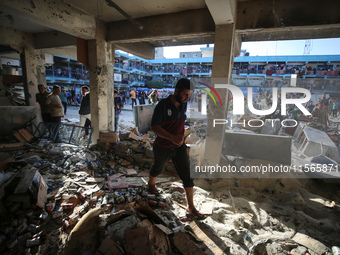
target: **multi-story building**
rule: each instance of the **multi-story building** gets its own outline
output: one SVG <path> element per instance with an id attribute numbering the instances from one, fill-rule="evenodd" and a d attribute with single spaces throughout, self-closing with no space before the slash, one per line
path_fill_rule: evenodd
<path id="1" fill-rule="evenodd" d="M 242 56 L 234 58 L 234 62 L 232 74 L 232 84 L 239 86 L 249 86 L 261 88 L 263 90 L 273 87 L 289 86 L 292 75 L 297 75 L 297 86 L 307 88 L 316 93 L 326 93 L 340 96 L 340 55 L 310 55 L 288 56 L 251 56 L 247 53 L 243 52 Z M 199 52 L 180 52 L 180 58 L 166 59 L 162 57 L 162 51 L 158 52 L 158 58 L 153 60 L 148 60 L 129 54 L 118 51 L 115 52 L 115 57 L 114 70 L 116 78 L 113 85 L 117 88 L 130 89 L 130 87 L 142 87 L 147 86 L 149 81 L 154 80 L 163 82 L 164 87 L 173 87 L 174 81 L 184 77 L 188 77 L 205 78 L 211 76 L 213 58 L 213 47 L 205 47 Z M 88 68 L 73 59 L 57 56 L 53 56 L 53 64 L 46 65 L 46 77 L 48 85 L 59 84 L 69 87 L 75 87 L 77 93 L 80 93 L 80 87 L 85 84 L 89 84 L 88 75 Z"/>

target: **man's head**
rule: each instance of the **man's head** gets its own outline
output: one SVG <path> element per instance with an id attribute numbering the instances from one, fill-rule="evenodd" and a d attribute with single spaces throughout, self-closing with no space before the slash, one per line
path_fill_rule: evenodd
<path id="1" fill-rule="evenodd" d="M 61 91 L 64 92 L 65 92 L 65 88 L 63 87 L 61 87 Z"/>
<path id="2" fill-rule="evenodd" d="M 53 94 L 57 95 L 60 94 L 60 86 L 56 85 L 54 85 L 53 88 Z"/>
<path id="3" fill-rule="evenodd" d="M 46 88 L 44 84 L 39 84 L 38 87 L 39 92 L 42 94 L 44 94 L 46 90 Z"/>
<path id="4" fill-rule="evenodd" d="M 82 94 L 85 95 L 89 90 L 90 89 L 86 86 L 82 86 Z"/>
<path id="5" fill-rule="evenodd" d="M 114 90 L 114 98 L 116 98 L 118 94 L 118 91 L 116 90 Z"/>
<path id="6" fill-rule="evenodd" d="M 175 99 L 178 103 L 182 104 L 186 103 L 189 99 L 190 93 L 191 93 L 190 86 L 190 80 L 185 78 L 182 78 L 177 82 L 174 94 L 175 98 Z"/>

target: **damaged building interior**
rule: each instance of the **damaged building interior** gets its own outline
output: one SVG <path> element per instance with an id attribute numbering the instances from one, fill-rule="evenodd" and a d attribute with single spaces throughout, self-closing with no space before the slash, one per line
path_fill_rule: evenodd
<path id="1" fill-rule="evenodd" d="M 5 72 L 6 66 L 1 61 L 0 88 L 0 242 L 0 254 L 294 254 L 305 255 L 340 254 L 339 132 L 337 118 L 330 119 L 329 127 L 318 124 L 316 119 L 293 110 L 288 118 L 296 125 L 286 127 L 288 122 L 270 122 L 277 117 L 265 118 L 254 109 L 246 108 L 241 115 L 235 112 L 243 106 L 236 102 L 235 92 L 222 86 L 230 83 L 234 58 L 240 55 L 242 42 L 288 40 L 301 40 L 340 37 L 340 1 L 246 0 L 158 0 L 152 1 L 124 0 L 0 0 L 0 58 L 19 54 L 20 75 Z M 188 153 L 195 183 L 194 204 L 206 216 L 199 221 L 186 213 L 186 201 L 184 189 L 172 162 L 167 162 L 165 171 L 156 179 L 160 194 L 149 194 L 147 187 L 150 167 L 154 161 L 153 146 L 155 135 L 151 130 L 142 130 L 138 125 L 127 132 L 114 133 L 114 74 L 115 50 L 119 49 L 145 59 L 154 59 L 156 47 L 214 44 L 212 71 L 208 84 L 220 99 L 214 104 L 211 100 L 203 105 L 207 113 L 204 118 L 191 110 L 186 123 Z M 38 93 L 38 84 L 46 84 L 45 53 L 75 58 L 88 67 L 91 107 L 91 135 L 86 140 L 83 135 L 84 127 L 42 122 L 41 109 L 34 96 Z M 8 97 L 8 87 L 21 83 L 24 93 L 23 104 L 13 103 Z M 290 171 L 258 173 L 239 172 L 241 168 L 264 167 Z M 199 167 L 227 166 L 236 172 L 195 172 Z M 286 91 L 298 91 L 294 81 L 293 77 Z M 260 104 L 256 106 L 264 110 L 270 108 L 270 104 Z M 233 110 L 228 102 L 233 93 Z M 234 127 L 227 125 L 232 121 L 238 124 Z"/>

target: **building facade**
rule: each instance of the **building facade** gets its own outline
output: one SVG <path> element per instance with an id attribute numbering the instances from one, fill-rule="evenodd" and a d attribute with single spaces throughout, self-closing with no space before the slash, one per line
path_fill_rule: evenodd
<path id="1" fill-rule="evenodd" d="M 286 56 L 246 56 L 249 54 L 243 54 L 244 56 L 234 58 L 234 62 L 231 83 L 238 86 L 244 86 L 257 87 L 264 90 L 275 87 L 289 86 L 292 75 L 297 77 L 297 86 L 306 88 L 315 93 L 326 93 L 340 96 L 340 55 L 308 55 Z M 180 55 L 185 57 L 170 59 L 161 58 L 161 52 L 156 60 L 148 60 L 119 51 L 115 52 L 114 74 L 121 79 L 115 79 L 114 86 L 121 89 L 129 89 L 132 87 L 141 87 L 148 86 L 149 81 L 157 81 L 162 83 L 166 87 L 174 87 L 175 81 L 183 77 L 207 78 L 211 76 L 213 59 L 213 47 L 201 48 L 201 52 L 181 52 Z M 73 59 L 54 56 L 53 64 L 46 64 L 46 78 L 49 85 L 57 84 L 76 88 L 77 94 L 83 84 L 88 85 L 88 68 Z"/>

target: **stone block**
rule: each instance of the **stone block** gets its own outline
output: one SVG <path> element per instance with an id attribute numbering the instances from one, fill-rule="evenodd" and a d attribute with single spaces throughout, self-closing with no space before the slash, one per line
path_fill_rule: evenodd
<path id="1" fill-rule="evenodd" d="M 127 150 L 130 148 L 131 142 L 126 141 L 122 141 L 117 143 L 116 142 L 115 153 L 116 155 L 120 157 L 126 157 L 127 155 Z"/>
<path id="2" fill-rule="evenodd" d="M 141 164 L 146 167 L 146 166 L 151 167 L 152 163 L 153 165 L 154 159 L 150 158 L 147 158 L 143 157 L 141 161 Z"/>
<path id="3" fill-rule="evenodd" d="M 132 157 L 134 162 L 138 164 L 141 164 L 143 158 L 143 154 L 137 153 L 134 154 L 130 156 Z"/>

